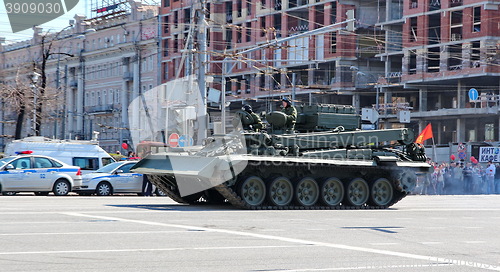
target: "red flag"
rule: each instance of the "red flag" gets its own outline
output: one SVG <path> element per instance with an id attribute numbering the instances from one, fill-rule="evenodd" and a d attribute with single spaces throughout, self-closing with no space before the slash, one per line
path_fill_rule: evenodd
<path id="1" fill-rule="evenodd" d="M 423 144 L 424 141 L 428 139 L 433 138 L 433 136 L 432 127 L 430 123 L 424 128 L 424 129 L 418 136 L 415 142 L 415 143 L 419 144 Z"/>

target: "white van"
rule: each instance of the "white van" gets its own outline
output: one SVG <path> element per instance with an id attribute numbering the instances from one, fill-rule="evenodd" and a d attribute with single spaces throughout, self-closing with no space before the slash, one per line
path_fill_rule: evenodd
<path id="1" fill-rule="evenodd" d="M 7 144 L 4 152 L 6 156 L 15 156 L 17 152 L 32 150 L 33 154 L 49 156 L 70 165 L 79 166 L 84 173 L 94 171 L 106 165 L 115 161 L 108 153 L 99 146 L 97 141 L 67 140 L 60 140 L 47 138 L 38 136 L 28 137 L 22 139 L 13 141 Z"/>

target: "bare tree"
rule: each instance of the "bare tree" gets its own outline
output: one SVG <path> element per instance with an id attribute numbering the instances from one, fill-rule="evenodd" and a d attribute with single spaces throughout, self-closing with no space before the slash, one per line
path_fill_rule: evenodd
<path id="1" fill-rule="evenodd" d="M 47 96 L 48 89 L 47 80 L 47 64 L 52 55 L 62 55 L 70 57 L 74 57 L 74 55 L 72 54 L 61 52 L 54 52 L 53 49 L 54 42 L 55 42 L 62 31 L 60 31 L 54 36 L 50 39 L 48 39 L 49 35 L 42 35 L 40 45 L 41 55 L 40 53 L 41 58 L 39 62 L 37 62 L 35 66 L 40 73 L 40 83 L 38 89 L 37 98 L 35 107 L 36 115 L 36 120 L 34 126 L 34 132 L 36 136 L 40 135 L 43 114 L 44 102 L 51 100 Z"/>
<path id="2" fill-rule="evenodd" d="M 9 112 L 16 114 L 15 131 L 14 138 L 19 140 L 22 136 L 22 132 L 26 115 L 32 108 L 32 104 L 28 102 L 32 100 L 33 91 L 32 80 L 31 82 L 32 67 L 19 67 L 16 72 L 14 83 L 15 85 L 3 83 L 0 84 L 0 93 L 5 103 L 3 110 L 8 113 Z"/>

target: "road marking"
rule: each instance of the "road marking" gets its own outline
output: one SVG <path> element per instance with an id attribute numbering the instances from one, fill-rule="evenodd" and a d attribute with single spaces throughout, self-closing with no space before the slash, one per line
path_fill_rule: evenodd
<path id="1" fill-rule="evenodd" d="M 74 221 L 36 221 L 26 222 L 22 221 L 24 222 L 1 222 L 0 225 L 27 225 L 46 224 L 75 224 L 76 222 Z M 96 222 L 92 222 L 88 221 L 89 222 L 77 222 L 79 223 L 94 223 Z"/>
<path id="2" fill-rule="evenodd" d="M 484 241 L 464 241 L 465 243 L 470 244 L 478 244 L 487 243 Z"/>
<path id="3" fill-rule="evenodd" d="M 101 253 L 124 252 L 141 252 L 164 251 L 169 251 L 192 250 L 224 250 L 247 249 L 260 249 L 291 248 L 296 248 L 296 245 L 292 245 L 288 246 L 247 246 L 235 247 L 237 246 L 229 247 L 208 247 L 174 248 L 170 248 L 148 249 L 121 249 L 99 250 L 79 250 L 57 251 L 34 251 L 12 252 L 0 252 L 0 256 L 3 255 L 17 255 L 40 254 L 62 254 L 85 253 Z"/>
<path id="4" fill-rule="evenodd" d="M 487 269 L 487 270 L 500 271 L 500 267 L 482 263 L 431 256 L 421 255 L 402 252 L 392 251 L 379 249 L 367 248 L 355 246 L 314 241 L 270 235 L 247 232 L 230 230 L 225 229 L 207 228 L 195 226 L 184 225 L 163 223 L 151 221 L 138 220 L 114 217 L 91 215 L 73 212 L 68 212 L 66 213 L 61 213 L 69 216 L 95 218 L 107 220 L 113 220 L 140 224 L 154 226 L 161 226 L 173 228 L 190 229 L 196 229 L 211 232 L 228 234 L 246 237 L 250 237 L 277 241 L 281 241 L 304 245 L 310 245 L 347 250 L 399 257 L 419 260 L 432 261 L 438 263 L 452 264 L 462 266 Z"/>
<path id="5" fill-rule="evenodd" d="M 382 246 L 389 245 L 397 245 L 400 243 L 391 243 L 388 242 L 384 243 L 370 243 L 370 245 Z"/>
<path id="6" fill-rule="evenodd" d="M 325 271 L 336 271 L 359 270 L 366 270 L 370 269 L 379 270 L 394 268 L 413 268 L 430 267 L 434 267 L 451 266 L 454 264 L 444 263 L 430 263 L 426 264 L 416 264 L 394 265 L 374 265 L 362 266 L 342 267 L 328 268 L 310 269 L 306 269 L 284 270 L 278 270 L 285 272 L 304 272 Z"/>
<path id="7" fill-rule="evenodd" d="M 405 209 L 391 210 L 391 212 L 396 211 L 401 212 L 418 211 L 416 212 L 425 211 L 429 211 L 433 212 L 440 211 L 500 211 L 500 209 L 486 208 L 459 208 L 455 209 L 433 208 L 422 208 L 418 209 Z"/>
<path id="8" fill-rule="evenodd" d="M 27 236 L 36 235 L 34 236 L 43 235 L 92 235 L 113 234 L 149 234 L 170 233 L 187 233 L 187 229 L 182 231 L 133 231 L 111 232 L 75 232 L 43 233 L 4 233 L 0 234 L 0 236 Z"/>
<path id="9" fill-rule="evenodd" d="M 329 231 L 327 229 L 313 228 L 311 229 L 305 229 L 308 231 Z"/>
<path id="10" fill-rule="evenodd" d="M 428 245 L 432 245 L 443 244 L 443 242 L 420 242 L 421 244 Z"/>

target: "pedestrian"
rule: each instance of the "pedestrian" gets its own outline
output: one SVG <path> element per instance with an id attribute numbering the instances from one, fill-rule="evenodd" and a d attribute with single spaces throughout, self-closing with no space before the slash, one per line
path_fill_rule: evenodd
<path id="1" fill-rule="evenodd" d="M 452 171 L 452 192 L 449 192 L 453 194 L 460 193 L 461 193 L 461 189 L 464 187 L 460 185 L 464 184 L 463 183 L 462 178 L 462 170 L 461 166 L 457 163 L 454 163 Z"/>
<path id="2" fill-rule="evenodd" d="M 492 161 L 490 161 L 492 160 L 488 161 L 488 167 L 487 167 L 485 172 L 486 178 L 486 193 L 489 194 L 494 194 L 495 192 L 495 180 L 496 168 Z"/>
<path id="3" fill-rule="evenodd" d="M 153 186 L 146 174 L 144 174 L 143 177 L 142 191 L 142 195 L 147 197 L 152 196 L 152 188 Z"/>
<path id="4" fill-rule="evenodd" d="M 495 193 L 500 193 L 500 164 L 497 163 L 496 165 L 495 180 Z"/>
<path id="5" fill-rule="evenodd" d="M 473 175 L 472 165 L 471 163 L 467 163 L 463 169 L 462 172 L 463 177 L 464 193 L 466 194 L 470 194 L 472 193 Z"/>

